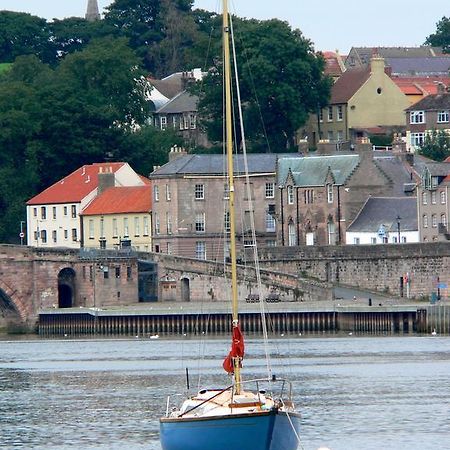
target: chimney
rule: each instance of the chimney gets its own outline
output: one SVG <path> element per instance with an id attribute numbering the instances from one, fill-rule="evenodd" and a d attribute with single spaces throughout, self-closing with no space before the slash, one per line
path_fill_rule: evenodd
<path id="1" fill-rule="evenodd" d="M 446 92 L 446 87 L 444 83 L 442 82 L 437 82 L 437 94 L 445 94 Z"/>
<path id="2" fill-rule="evenodd" d="M 99 195 L 107 189 L 115 186 L 115 175 L 112 170 L 112 167 L 105 167 L 103 171 L 103 167 L 99 168 L 98 178 L 98 182 L 97 195 Z"/>
<path id="3" fill-rule="evenodd" d="M 171 147 L 169 155 L 169 162 L 170 162 L 182 156 L 183 156 L 187 155 L 187 151 L 183 147 L 179 147 L 176 145 L 175 145 Z"/>
<path id="4" fill-rule="evenodd" d="M 85 19 L 90 22 L 100 20 L 100 16 L 99 11 L 97 0 L 88 0 L 87 11 L 86 9 Z"/>
<path id="5" fill-rule="evenodd" d="M 371 58 L 370 63 L 371 73 L 378 73 L 383 72 L 385 71 L 385 67 L 384 58 L 383 58 L 377 54 L 374 54 Z"/>

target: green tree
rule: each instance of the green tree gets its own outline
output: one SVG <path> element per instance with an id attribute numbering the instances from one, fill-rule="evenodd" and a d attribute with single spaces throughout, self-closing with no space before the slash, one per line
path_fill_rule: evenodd
<path id="1" fill-rule="evenodd" d="M 423 145 L 420 146 L 419 153 L 427 157 L 436 161 L 442 161 L 450 156 L 450 135 L 446 131 L 442 130 L 433 130 L 430 134 L 426 134 Z"/>
<path id="2" fill-rule="evenodd" d="M 323 58 L 315 54 L 311 42 L 303 37 L 299 30 L 292 30 L 287 23 L 277 20 L 262 21 L 234 19 L 235 23 L 236 47 L 238 66 L 240 70 L 240 83 L 243 112 L 247 138 L 252 151 L 260 151 L 264 149 L 275 152 L 282 152 L 293 147 L 294 136 L 299 127 L 305 123 L 310 113 L 316 111 L 318 104 L 326 104 L 331 86 L 331 80 L 323 76 L 324 64 Z M 200 96 L 199 110 L 201 117 L 200 124 L 206 128 L 210 139 L 219 142 L 222 138 L 222 127 L 220 120 L 222 113 L 222 59 L 216 54 L 216 65 L 199 88 L 198 84 L 193 90 Z M 235 126 L 237 134 L 239 129 Z"/>
<path id="3" fill-rule="evenodd" d="M 450 18 L 444 16 L 436 25 L 436 33 L 429 35 L 426 40 L 425 44 L 443 48 L 444 53 L 450 53 Z"/>
<path id="4" fill-rule="evenodd" d="M 0 11 L 0 62 L 13 62 L 17 56 L 23 55 L 34 54 L 39 56 L 41 60 L 45 61 L 51 57 L 51 51 L 49 51 L 50 33 L 46 20 L 29 14 L 6 11 Z"/>

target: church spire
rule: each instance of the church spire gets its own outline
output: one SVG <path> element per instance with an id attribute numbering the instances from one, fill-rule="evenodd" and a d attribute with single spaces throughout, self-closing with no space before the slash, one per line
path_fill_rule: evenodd
<path id="1" fill-rule="evenodd" d="M 93 21 L 100 20 L 100 16 L 99 11 L 98 4 L 97 0 L 88 0 L 87 10 L 86 12 L 85 19 L 88 21 Z"/>

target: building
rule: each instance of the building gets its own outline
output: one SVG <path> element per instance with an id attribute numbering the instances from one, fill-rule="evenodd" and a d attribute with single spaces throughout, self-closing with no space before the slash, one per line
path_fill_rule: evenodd
<path id="1" fill-rule="evenodd" d="M 152 250 L 151 239 L 151 185 L 144 186 L 110 187 L 96 197 L 80 214 L 81 219 L 82 239 L 81 246 L 89 248 L 116 248 L 131 247 L 135 250 L 148 252 Z"/>
<path id="2" fill-rule="evenodd" d="M 416 76 L 412 77 L 398 76 L 391 76 L 392 79 L 408 99 L 411 106 L 428 95 L 434 95 L 438 93 L 439 87 L 442 84 L 450 87 L 450 76 Z"/>
<path id="3" fill-rule="evenodd" d="M 109 163 L 97 163 L 90 165 L 85 165 L 78 169 L 32 198 L 27 203 L 27 244 L 34 247 L 59 247 L 80 248 L 82 232 L 81 231 L 80 214 L 84 209 L 97 195 L 101 180 L 103 180 L 104 188 L 115 186 L 141 186 L 146 185 L 142 177 L 135 172 L 126 162 L 111 162 Z"/>
<path id="4" fill-rule="evenodd" d="M 427 96 L 410 107 L 405 109 L 406 113 L 406 142 L 407 150 L 411 152 L 416 152 L 424 142 L 426 134 L 441 130 L 444 131 L 450 135 L 450 88 L 440 84 L 438 93 Z"/>
<path id="5" fill-rule="evenodd" d="M 445 241 L 450 240 L 450 231 L 448 221 L 450 214 L 450 203 L 449 199 L 450 191 L 450 157 L 441 163 L 435 162 L 428 163 L 424 165 L 420 183 L 418 187 L 417 198 L 417 205 L 419 224 L 420 242 Z"/>
<path id="6" fill-rule="evenodd" d="M 90 22 L 100 20 L 101 18 L 99 11 L 98 3 L 97 0 L 88 0 L 87 11 L 86 9 L 85 19 Z"/>
<path id="7" fill-rule="evenodd" d="M 414 191 L 415 185 L 412 175 L 412 170 L 400 155 L 395 155 L 384 152 L 376 157 L 370 143 L 356 145 L 355 151 L 346 153 L 342 152 L 297 158 L 283 156 L 278 159 L 276 216 L 277 222 L 277 244 L 283 246 L 312 245 L 329 245 L 344 244 L 347 228 L 370 196 L 410 196 Z"/>
<path id="8" fill-rule="evenodd" d="M 305 133 L 308 137 L 309 147 L 316 147 L 320 141 L 327 141 L 334 144 L 339 150 L 343 142 L 356 141 L 374 134 L 390 134 L 394 132 L 403 131 L 405 127 L 404 111 L 410 104 L 400 88 L 394 83 L 385 70 L 384 59 L 375 54 L 370 61 L 370 66 L 350 69 L 346 70 L 332 86 L 330 104 L 311 116 L 308 122 Z"/>
<path id="9" fill-rule="evenodd" d="M 171 152 L 169 162 L 150 174 L 153 190 L 153 246 L 155 251 L 199 259 L 220 260 L 229 256 L 227 237 L 230 227 L 230 220 L 228 208 L 228 192 L 226 172 L 226 161 L 223 155 L 214 154 L 187 154 L 183 150 L 174 148 Z M 278 154 L 248 154 L 249 182 L 245 176 L 245 168 L 243 156 L 238 154 L 234 159 L 234 176 L 236 195 L 235 199 L 238 254 L 243 255 L 244 248 L 253 246 L 251 210 L 254 216 L 257 245 L 271 246 L 276 244 L 276 229 L 275 220 L 271 213 L 275 212 L 275 173 Z"/>
<path id="10" fill-rule="evenodd" d="M 417 217 L 417 204 L 416 197 L 369 197 L 364 205 L 356 217 L 349 226 L 346 232 L 346 243 L 352 245 L 409 243 L 420 242 Z"/>

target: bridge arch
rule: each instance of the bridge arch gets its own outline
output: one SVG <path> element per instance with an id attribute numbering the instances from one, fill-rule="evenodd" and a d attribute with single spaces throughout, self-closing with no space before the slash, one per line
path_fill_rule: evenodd
<path id="1" fill-rule="evenodd" d="M 58 308 L 70 308 L 75 306 L 75 288 L 76 272 L 71 268 L 64 268 L 59 272 L 58 277 Z"/>
<path id="2" fill-rule="evenodd" d="M 17 295 L 17 291 L 13 289 L 0 279 L 0 315 L 6 319 L 13 318 L 19 318 L 23 321 L 26 320 L 26 311 L 23 300 Z"/>

